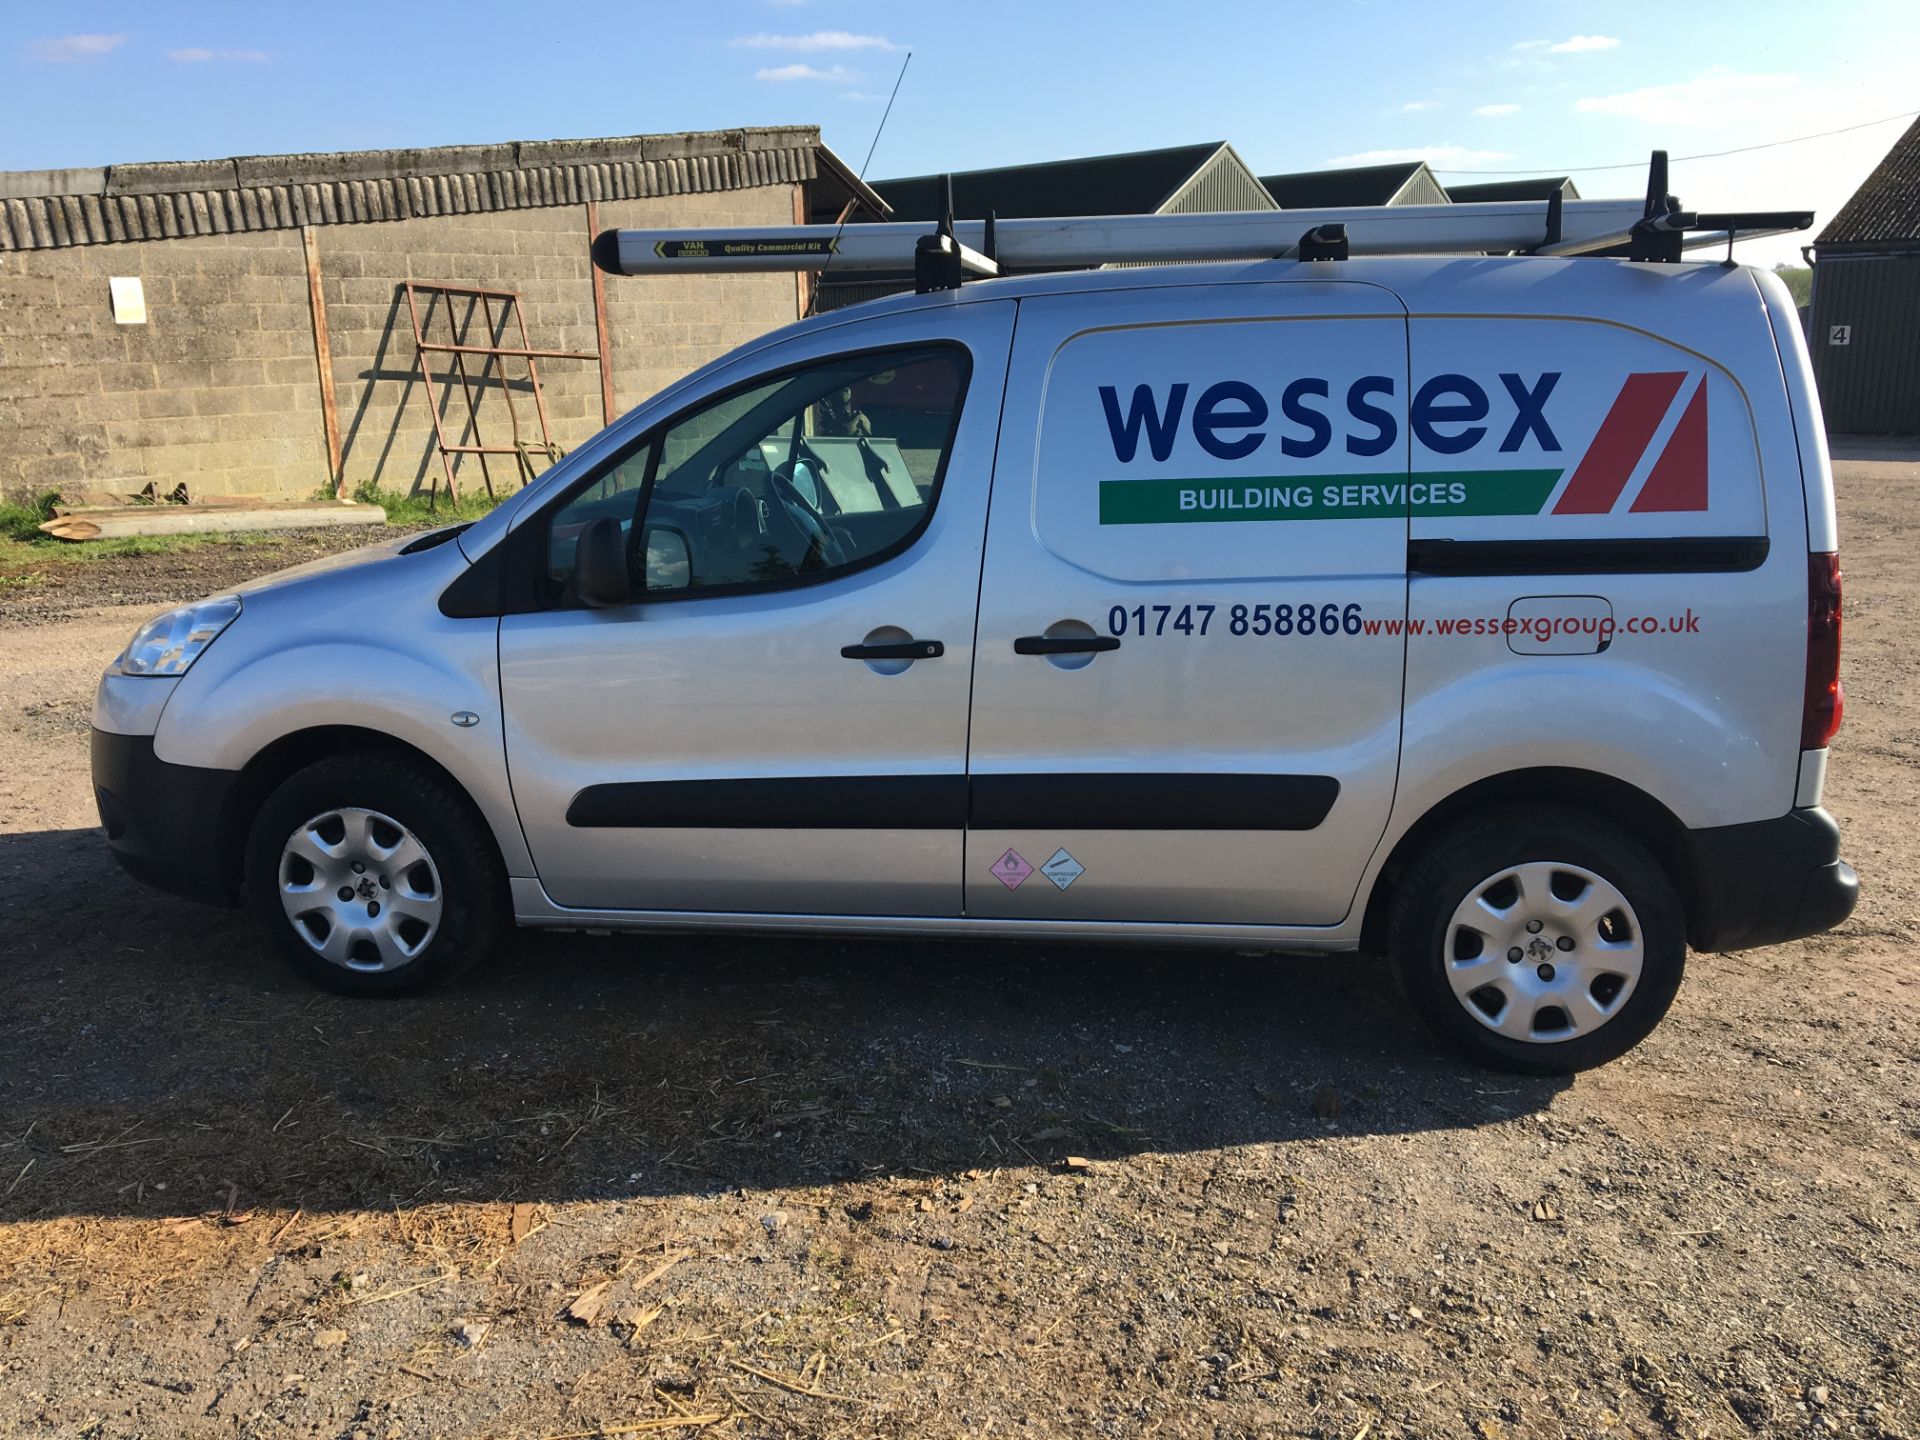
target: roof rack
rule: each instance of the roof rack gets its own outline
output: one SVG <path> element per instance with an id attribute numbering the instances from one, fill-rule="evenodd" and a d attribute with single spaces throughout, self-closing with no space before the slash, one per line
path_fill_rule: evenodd
<path id="1" fill-rule="evenodd" d="M 1650 263 L 1677 262 L 1685 250 L 1810 228 L 1812 211 L 1695 213 L 1667 192 L 1667 152 L 1654 151 L 1645 200 L 1569 200 L 1556 190 L 1547 200 L 1399 206 L 1324 207 L 1274 211 L 957 221 L 953 218 L 950 180 L 944 217 L 930 234 L 921 222 L 713 229 L 607 230 L 593 244 L 594 264 L 612 274 L 743 273 L 792 270 L 913 273 L 916 290 L 925 293 L 1011 270 L 1044 271 L 1126 264 L 1277 258 L 1336 261 L 1359 255 L 1519 254 L 1559 256 L 1610 254 Z"/>

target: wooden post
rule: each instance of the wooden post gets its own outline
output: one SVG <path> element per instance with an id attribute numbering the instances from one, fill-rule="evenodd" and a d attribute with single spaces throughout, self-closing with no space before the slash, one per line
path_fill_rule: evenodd
<path id="1" fill-rule="evenodd" d="M 795 270 L 797 318 L 805 319 L 809 312 L 815 278 L 812 273 L 804 270 Z M 805 225 L 809 219 L 805 184 L 795 183 L 792 188 L 792 212 L 794 225 Z"/>
<path id="2" fill-rule="evenodd" d="M 606 307 L 604 275 L 598 266 L 593 264 L 590 255 L 589 266 L 591 281 L 603 410 L 603 424 L 610 426 L 617 415 L 611 359 L 610 335 Z M 590 200 L 585 204 L 589 249 L 599 232 L 597 202 Z"/>
<path id="3" fill-rule="evenodd" d="M 343 463 L 329 335 L 315 230 L 311 225 L 302 228 L 315 354 L 320 386 L 328 461 L 328 480 L 335 498 L 341 498 L 344 481 Z"/>

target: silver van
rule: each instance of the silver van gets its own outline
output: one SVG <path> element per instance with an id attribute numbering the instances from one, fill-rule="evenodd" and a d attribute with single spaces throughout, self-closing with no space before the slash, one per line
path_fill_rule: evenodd
<path id="1" fill-rule="evenodd" d="M 1824 931 L 1851 913 L 1858 885 L 1820 800 L 1839 692 L 1839 576 L 1831 468 L 1799 323 L 1781 282 L 1752 268 L 1586 258 L 1444 256 L 1120 268 L 987 281 L 835 311 L 766 336 L 683 379 L 581 447 L 481 521 L 300 567 L 145 625 L 99 684 L 92 772 L 109 844 L 130 873 L 185 896 L 250 906 L 290 958 L 323 986 L 359 996 L 418 991 L 481 959 L 510 924 L 582 930 L 709 929 L 1197 944 L 1280 951 L 1385 951 L 1426 1022 L 1482 1062 L 1539 1073 L 1601 1064 L 1645 1037 L 1676 995 L 1686 950 L 1735 950 Z"/>

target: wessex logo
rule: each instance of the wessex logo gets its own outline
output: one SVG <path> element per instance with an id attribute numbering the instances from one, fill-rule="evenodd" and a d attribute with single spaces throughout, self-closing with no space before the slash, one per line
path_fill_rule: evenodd
<path id="1" fill-rule="evenodd" d="M 1100 523 L 1119 524 L 1433 516 L 1539 514 L 1554 496 L 1553 514 L 1600 514 L 1615 510 L 1688 378 L 1685 372 L 1636 372 L 1629 375 L 1563 488 L 1561 467 L 1398 472 L 1101 481 L 1099 493 Z M 1495 389 L 1453 372 L 1423 382 L 1407 410 L 1412 441 L 1425 453 L 1464 455 L 1498 435 L 1492 455 L 1557 457 L 1563 449 L 1546 410 L 1564 372 L 1542 372 L 1531 377 L 1503 371 Z M 1248 459 L 1268 444 L 1273 411 L 1266 396 L 1245 381 L 1229 380 L 1211 385 L 1191 402 L 1188 383 L 1170 384 L 1163 399 L 1150 385 L 1136 385 L 1124 408 L 1117 386 L 1098 387 L 1116 461 L 1130 465 L 1145 451 L 1158 464 L 1171 458 L 1184 418 L 1198 447 L 1222 462 Z M 1395 393 L 1391 376 L 1362 376 L 1347 386 L 1336 410 L 1329 382 L 1312 376 L 1294 380 L 1279 394 L 1281 456 L 1309 460 L 1339 445 L 1350 455 L 1386 455 L 1400 439 L 1397 414 L 1381 403 Z M 1629 510 L 1636 513 L 1707 509 L 1707 417 L 1705 381 L 1697 386 Z"/>
<path id="2" fill-rule="evenodd" d="M 1435 376 L 1422 384 L 1409 409 L 1414 437 L 1423 448 L 1442 454 L 1457 454 L 1475 448 L 1488 436 L 1489 392 L 1468 376 L 1450 373 Z M 1270 409 L 1264 394 L 1245 381 L 1227 380 L 1208 387 L 1191 408 L 1191 427 L 1198 446 L 1219 460 L 1238 460 L 1252 455 L 1266 442 Z M 1123 418 L 1116 387 L 1100 386 L 1100 396 L 1117 459 L 1126 464 L 1135 458 L 1143 431 L 1154 460 L 1165 461 L 1170 456 L 1191 387 L 1182 381 L 1171 385 L 1163 403 L 1148 385 L 1136 385 Z M 1358 378 L 1345 390 L 1345 451 L 1367 457 L 1386 453 L 1399 438 L 1396 414 L 1374 402 L 1376 397 L 1391 397 L 1396 387 L 1391 377 L 1375 375 Z M 1503 454 L 1518 451 L 1531 438 L 1542 451 L 1557 452 L 1561 448 L 1545 417 L 1544 408 L 1563 373 L 1543 372 L 1530 383 L 1518 374 L 1504 373 L 1498 377 L 1514 412 L 1498 447 Z M 1288 457 L 1311 458 L 1330 448 L 1334 422 L 1323 407 L 1330 398 L 1329 382 L 1314 376 L 1291 381 L 1279 397 L 1283 419 L 1306 430 L 1305 436 L 1284 435 L 1279 448 Z"/>

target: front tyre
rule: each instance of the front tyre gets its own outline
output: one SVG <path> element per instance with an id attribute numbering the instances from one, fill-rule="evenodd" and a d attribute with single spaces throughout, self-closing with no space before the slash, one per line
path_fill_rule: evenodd
<path id="1" fill-rule="evenodd" d="M 1679 898 L 1663 869 L 1638 842 L 1602 818 L 1560 806 L 1512 806 L 1474 816 L 1438 835 L 1397 884 L 1389 924 L 1389 954 L 1418 1013 L 1439 1036 L 1481 1063 L 1525 1074 L 1565 1074 L 1607 1063 L 1643 1040 L 1666 1013 L 1682 981 L 1686 923 Z"/>
<path id="2" fill-rule="evenodd" d="M 314 982 L 345 995 L 378 996 L 420 992 L 477 962 L 491 949 L 504 923 L 506 878 L 490 835 L 470 803 L 442 779 L 402 758 L 371 751 L 331 756 L 294 773 L 267 798 L 252 826 L 245 851 L 248 904 L 285 954 Z"/>

